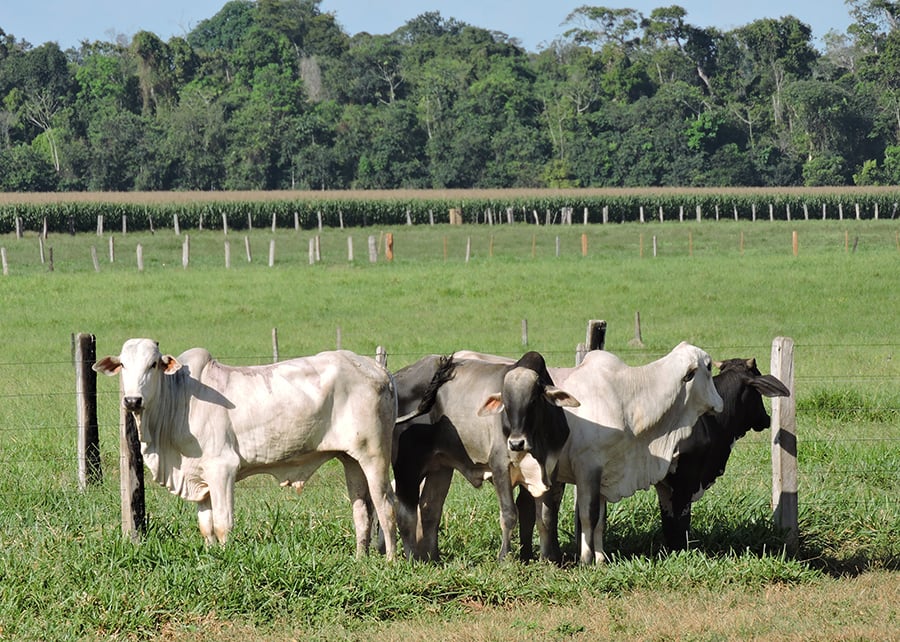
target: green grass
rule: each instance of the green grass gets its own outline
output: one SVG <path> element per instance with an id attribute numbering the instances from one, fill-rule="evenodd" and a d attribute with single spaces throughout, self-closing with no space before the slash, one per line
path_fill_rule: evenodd
<path id="1" fill-rule="evenodd" d="M 27 639 L 192 637 L 198 639 L 254 637 L 356 639 L 383 627 L 420 623 L 419 638 L 484 611 L 489 621 L 522 605 L 548 610 L 548 623 L 561 606 L 597 600 L 618 614 L 632 596 L 736 592 L 746 601 L 782 585 L 832 591 L 831 577 L 888 571 L 888 585 L 900 567 L 898 476 L 900 452 L 896 300 L 900 282 L 895 221 L 721 223 L 541 227 L 527 226 L 393 227 L 395 261 L 369 264 L 365 240 L 382 229 L 325 230 L 321 236 L 322 262 L 308 265 L 309 232 L 255 230 L 249 234 L 254 262 L 245 259 L 242 234 L 230 234 L 233 268 L 225 270 L 221 232 L 191 232 L 192 263 L 181 268 L 181 239 L 169 230 L 116 237 L 116 263 L 108 263 L 106 237 L 53 235 L 54 272 L 40 263 L 36 237 L 2 236 L 11 274 L 1 278 L 0 457 L 0 638 Z M 610 508 L 608 547 L 615 560 L 603 569 L 495 563 L 499 532 L 494 492 L 454 481 L 440 536 L 446 562 L 437 566 L 353 559 L 353 528 L 339 465 L 324 466 L 299 497 L 261 476 L 238 484 L 234 541 L 222 550 L 201 544 L 194 507 L 148 485 L 149 533 L 137 546 L 119 534 L 117 398 L 115 379 L 99 380 L 102 485 L 80 493 L 76 482 L 74 378 L 70 334 L 89 331 L 97 336 L 98 356 L 117 353 L 125 338 L 149 335 L 173 355 L 199 344 L 228 364 L 264 363 L 272 359 L 271 329 L 277 327 L 281 358 L 334 348 L 339 330 L 343 347 L 367 354 L 384 345 L 395 369 L 427 353 L 466 348 L 512 355 L 522 353 L 521 321 L 528 320 L 529 347 L 543 351 L 552 364 L 568 365 L 591 317 L 608 320 L 607 347 L 635 365 L 658 357 L 684 338 L 720 358 L 755 356 L 767 372 L 773 336 L 794 338 L 800 470 L 800 554 L 795 561 L 781 555 L 781 536 L 770 524 L 769 432 L 754 433 L 738 443 L 726 474 L 694 509 L 695 552 L 662 558 L 655 495 L 642 492 Z M 577 637 L 584 620 L 570 617 L 553 626 L 551 638 Z M 515 640 L 549 629 L 527 617 L 514 628 Z M 639 310 L 645 348 L 630 346 Z M 145 270 L 139 274 L 133 258 L 137 242 L 144 246 Z M 276 265 L 267 267 L 269 238 L 276 238 Z M 563 543 L 572 552 L 570 520 L 564 518 Z M 101 272 L 93 271 L 90 246 L 100 252 Z M 792 256 L 791 231 L 799 230 L 800 253 Z M 347 262 L 347 236 L 354 238 L 355 262 Z M 588 234 L 588 257 L 581 256 L 581 233 Z M 641 636 L 633 621 L 621 630 Z"/>

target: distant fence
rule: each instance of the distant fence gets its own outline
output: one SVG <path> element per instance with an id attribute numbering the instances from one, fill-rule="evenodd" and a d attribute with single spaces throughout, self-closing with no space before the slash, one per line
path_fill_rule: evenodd
<path id="1" fill-rule="evenodd" d="M 371 234 L 367 236 L 366 248 L 369 263 L 394 260 L 395 256 L 402 257 L 395 249 L 393 232 L 383 232 L 378 235 Z M 117 247 L 117 237 L 110 233 L 105 244 L 108 264 L 133 262 L 138 271 L 143 272 L 145 268 L 145 247 L 140 242 L 135 246 L 133 258 L 122 257 Z M 656 257 L 660 254 L 657 234 L 646 235 L 642 232 L 637 232 L 634 241 L 637 254 L 641 257 L 649 256 Z M 163 261 L 164 267 L 167 263 L 176 264 L 179 257 L 182 268 L 187 269 L 192 261 L 191 237 L 188 233 L 182 235 L 176 224 L 176 234 L 182 238 L 180 257 L 170 253 Z M 47 244 L 45 233 L 37 236 L 37 246 L 34 251 L 42 266 L 51 272 L 55 270 L 53 247 Z M 580 256 L 586 257 L 590 255 L 589 234 L 581 233 L 578 248 L 573 251 L 571 245 L 564 251 L 559 234 L 555 238 L 555 257 L 580 252 Z M 323 260 L 320 235 L 316 234 L 308 238 L 308 263 L 313 266 Z M 230 237 L 226 227 L 222 248 L 222 259 L 225 269 L 233 267 L 233 233 Z M 243 253 L 247 264 L 254 262 L 254 254 L 249 235 L 243 235 L 242 239 L 235 240 L 235 253 Z M 678 250 L 668 249 L 666 255 L 694 255 L 693 232 L 689 230 L 686 246 L 680 240 Z M 800 233 L 794 229 L 789 240 L 784 241 L 784 252 L 791 252 L 797 257 L 800 253 Z M 15 266 L 9 258 L 6 246 L 1 246 L 0 251 L 0 260 L 3 276 L 9 276 L 11 268 L 15 271 Z M 856 235 L 851 242 L 850 231 L 845 229 L 843 239 L 843 252 L 856 253 L 860 238 Z M 276 264 L 276 239 L 272 238 L 267 241 L 267 266 L 273 268 Z M 100 251 L 93 244 L 90 248 L 90 260 L 95 272 L 101 272 Z M 356 259 L 353 236 L 348 234 L 346 244 L 346 260 L 352 264 Z M 745 235 L 743 230 L 736 230 L 734 246 L 743 256 L 745 248 Z M 482 238 L 482 244 L 487 244 L 486 255 L 491 258 L 495 255 L 494 235 L 490 234 L 488 239 Z M 464 256 L 467 264 L 472 257 L 472 236 L 467 236 Z M 537 234 L 532 234 L 530 256 L 535 259 L 537 248 Z M 893 243 L 900 252 L 900 229 L 893 232 Z M 446 235 L 443 246 L 443 259 L 447 260 L 450 256 Z M 335 251 L 332 247 L 331 260 L 335 260 Z M 87 252 L 84 257 L 84 265 L 87 265 Z M 208 260 L 208 253 L 201 258 Z M 290 262 L 296 263 L 295 257 Z"/>
<path id="2" fill-rule="evenodd" d="M 787 398 L 772 398 L 772 505 L 775 524 L 785 533 L 785 547 L 789 554 L 796 554 L 799 542 L 797 449 L 793 365 L 793 340 L 777 336 L 772 345 L 771 373 L 785 384 L 792 394 Z M 99 439 L 96 427 L 96 373 L 92 371 L 95 339 L 93 335 L 79 334 L 74 340 L 76 346 L 76 393 L 79 412 L 79 481 L 81 488 L 100 479 L 99 460 L 94 461 L 90 453 L 99 453 Z M 120 482 L 122 509 L 122 532 L 133 538 L 138 538 L 145 531 L 143 460 L 134 419 L 131 414 L 120 408 Z M 585 342 L 577 344 L 575 351 L 576 366 L 589 350 L 604 349 L 607 323 L 602 320 L 589 320 L 587 328 Z M 376 352 L 378 361 L 386 367 L 386 352 L 379 346 Z M 277 359 L 277 331 L 273 330 L 273 352 Z M 527 322 L 523 322 L 523 343 L 527 345 Z"/>

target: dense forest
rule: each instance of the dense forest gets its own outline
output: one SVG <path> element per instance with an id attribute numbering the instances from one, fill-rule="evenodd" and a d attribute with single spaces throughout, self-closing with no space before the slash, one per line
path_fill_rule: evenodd
<path id="1" fill-rule="evenodd" d="M 319 0 L 232 0 L 186 35 L 164 41 L 148 30 L 63 51 L 53 41 L 36 46 L 0 28 L 0 191 L 470 188 L 531 187 L 875 185 L 900 183 L 900 3 L 883 0 L 846 0 L 853 23 L 846 34 L 825 34 L 823 52 L 815 48 L 810 27 L 792 16 L 760 19 L 729 31 L 694 26 L 681 6 L 661 7 L 646 15 L 634 10 L 584 5 L 567 17 L 564 34 L 538 52 L 527 52 L 515 38 L 428 11 L 387 34 L 346 34 L 332 14 L 320 11 Z"/>

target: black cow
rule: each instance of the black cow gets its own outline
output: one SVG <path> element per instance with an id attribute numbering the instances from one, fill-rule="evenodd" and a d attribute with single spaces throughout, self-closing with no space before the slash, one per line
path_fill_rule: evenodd
<path id="1" fill-rule="evenodd" d="M 714 377 L 714 383 L 725 404 L 722 413 L 702 415 L 695 425 L 692 435 L 678 446 L 680 453 L 675 469 L 655 486 L 658 496 L 664 537 L 669 550 L 681 550 L 687 546 L 691 520 L 691 505 L 724 473 L 727 461 L 735 442 L 750 430 L 761 431 L 770 426 L 771 421 L 761 397 L 790 396 L 790 391 L 772 374 L 762 375 L 757 367 L 755 359 L 730 359 L 716 364 L 721 372 Z"/>
<path id="2" fill-rule="evenodd" d="M 512 491 L 517 484 L 526 487 L 536 496 L 541 496 L 550 487 L 559 452 L 568 437 L 568 427 L 561 406 L 578 406 L 577 399 L 553 385 L 542 356 L 536 352 L 529 352 L 513 364 L 493 363 L 476 359 L 458 359 L 431 355 L 395 373 L 400 412 L 422 415 L 397 423 L 394 465 L 395 486 L 399 504 L 398 521 L 406 553 L 414 558 L 437 560 L 439 556 L 437 540 L 439 522 L 454 470 L 458 470 L 476 488 L 489 478 L 494 485 L 500 505 L 502 542 L 498 558 L 503 559 L 509 552 L 511 536 L 518 519 Z"/>

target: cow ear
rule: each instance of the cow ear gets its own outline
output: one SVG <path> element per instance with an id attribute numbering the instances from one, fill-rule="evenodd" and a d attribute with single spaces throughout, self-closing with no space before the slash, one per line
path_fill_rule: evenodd
<path id="1" fill-rule="evenodd" d="M 166 375 L 171 375 L 178 371 L 183 366 L 172 355 L 163 355 L 160 360 L 160 367 Z"/>
<path id="2" fill-rule="evenodd" d="M 579 407 L 580 403 L 576 398 L 567 392 L 557 387 L 548 385 L 544 390 L 544 396 L 550 404 L 560 407 Z"/>
<path id="3" fill-rule="evenodd" d="M 717 369 L 721 371 L 723 364 L 723 362 L 721 361 L 715 360 L 717 361 L 713 361 L 713 366 Z"/>
<path id="4" fill-rule="evenodd" d="M 111 356 L 107 356 L 96 362 L 92 367 L 95 372 L 99 372 L 109 376 L 113 376 L 121 370 L 122 366 L 121 362 L 118 357 Z"/>
<path id="5" fill-rule="evenodd" d="M 477 415 L 481 417 L 498 414 L 502 412 L 504 408 L 504 406 L 501 393 L 494 393 L 489 395 L 485 402 L 477 411 Z"/>
<path id="6" fill-rule="evenodd" d="M 777 378 L 770 374 L 751 378 L 749 382 L 751 386 L 755 388 L 761 394 L 768 397 L 790 397 L 790 392 L 784 384 Z"/>

